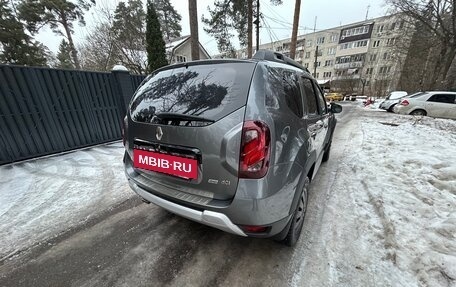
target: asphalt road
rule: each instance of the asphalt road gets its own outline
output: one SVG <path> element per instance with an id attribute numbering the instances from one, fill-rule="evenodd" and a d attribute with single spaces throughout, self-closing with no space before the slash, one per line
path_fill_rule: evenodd
<path id="1" fill-rule="evenodd" d="M 332 184 L 339 168 L 338 160 L 349 150 L 350 133 L 355 127 L 357 113 L 352 104 L 344 105 L 344 112 L 338 116 L 339 122 L 333 139 L 332 152 L 329 162 L 322 165 L 318 174 L 311 185 L 307 215 L 300 240 L 295 248 L 290 248 L 270 240 L 243 238 L 210 228 L 176 216 L 156 206 L 143 203 L 135 196 L 107 212 L 102 213 L 84 225 L 70 231 L 48 241 L 16 257 L 0 262 L 0 286 L 179 286 L 285 286 L 289 285 L 320 286 L 330 285 L 331 261 L 326 252 L 325 235 L 322 230 L 323 218 L 327 212 L 326 203 L 332 192 Z"/>

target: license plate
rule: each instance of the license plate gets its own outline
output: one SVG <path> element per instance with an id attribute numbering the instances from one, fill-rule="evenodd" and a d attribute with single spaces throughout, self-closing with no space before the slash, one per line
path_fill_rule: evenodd
<path id="1" fill-rule="evenodd" d="M 196 159 L 192 159 L 183 157 L 175 156 L 154 152 L 135 149 L 133 150 L 134 158 L 133 162 L 135 168 L 139 168 L 172 175 L 185 178 L 192 179 L 196 179 L 198 176 L 197 168 L 198 170 L 198 163 Z"/>

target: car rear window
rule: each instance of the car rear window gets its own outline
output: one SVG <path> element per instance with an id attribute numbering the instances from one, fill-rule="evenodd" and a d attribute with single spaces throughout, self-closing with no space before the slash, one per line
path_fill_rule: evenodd
<path id="1" fill-rule="evenodd" d="M 235 111 L 246 104 L 251 78 L 256 64 L 252 62 L 237 62 L 235 63 L 221 63 L 183 66 L 158 72 L 147 80 L 137 91 L 130 105 L 130 114 L 133 121 L 151 123 L 156 114 L 169 113 L 196 116 L 216 121 Z"/>

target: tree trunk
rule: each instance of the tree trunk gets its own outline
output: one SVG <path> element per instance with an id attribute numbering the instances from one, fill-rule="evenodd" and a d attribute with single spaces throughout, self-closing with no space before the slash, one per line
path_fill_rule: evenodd
<path id="1" fill-rule="evenodd" d="M 68 40 L 71 51 L 71 55 L 73 59 L 74 63 L 76 69 L 80 70 L 81 68 L 79 60 L 77 55 L 77 51 L 74 44 L 68 22 L 64 13 L 63 11 L 61 14 L 62 23 L 61 21 L 61 23 L 63 26 L 65 30 L 66 35 Z"/>
<path id="2" fill-rule="evenodd" d="M 293 60 L 295 58 L 297 37 L 299 21 L 300 12 L 301 0 L 296 0 L 295 5 L 294 16 L 292 33 L 290 49 L 290 56 Z"/>
<path id="3" fill-rule="evenodd" d="M 249 59 L 252 58 L 252 40 L 253 20 L 253 0 L 248 0 L 248 17 L 247 38 L 247 56 Z"/>
<path id="4" fill-rule="evenodd" d="M 456 88 L 454 85 L 455 84 L 456 76 L 456 47 L 451 47 L 446 56 L 443 67 L 442 76 L 442 84 L 443 88 L 447 90 Z"/>
<path id="5" fill-rule="evenodd" d="M 192 60 L 198 60 L 200 59 L 199 54 L 198 23 L 197 8 L 196 0 L 190 0 L 188 1 L 189 5 L 189 16 L 190 22 L 191 44 L 191 52 Z"/>
<path id="6" fill-rule="evenodd" d="M 447 47 L 442 43 L 440 47 L 440 52 L 436 59 L 434 67 L 433 72 L 430 77 L 429 90 L 435 90 L 438 85 L 439 87 L 438 82 L 441 76 L 442 66 L 443 66 L 443 62 L 445 55 L 447 52 Z"/>
<path id="7" fill-rule="evenodd" d="M 259 37 L 260 19 L 260 2 L 261 1 L 257 0 L 257 6 L 256 4 L 257 11 L 256 9 L 257 14 L 256 25 L 256 51 L 260 50 L 259 49 L 260 41 L 259 42 Z"/>
<path id="8" fill-rule="evenodd" d="M 456 54 L 452 61 L 451 66 L 450 66 L 445 79 L 444 86 L 446 90 L 455 91 L 456 91 Z"/>

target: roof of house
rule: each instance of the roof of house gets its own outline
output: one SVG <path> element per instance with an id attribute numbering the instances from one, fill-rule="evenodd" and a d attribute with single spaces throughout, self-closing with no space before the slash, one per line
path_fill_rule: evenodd
<path id="1" fill-rule="evenodd" d="M 189 36 L 191 35 L 185 35 L 187 36 L 182 36 L 177 38 L 171 39 L 170 40 L 165 42 L 166 52 L 171 52 L 176 48 L 182 44 L 191 37 Z"/>
<path id="2" fill-rule="evenodd" d="M 169 54 L 173 54 L 174 50 L 176 49 L 190 39 L 190 35 L 186 35 L 177 38 L 171 39 L 170 40 L 165 42 L 166 52 Z M 200 42 L 199 45 L 204 54 L 206 54 L 207 58 L 211 58 L 209 54 L 202 45 Z"/>

